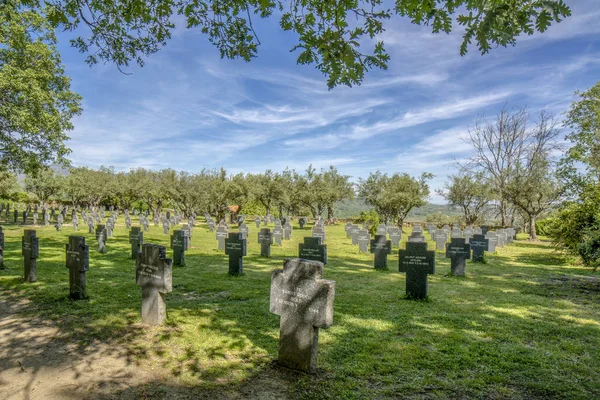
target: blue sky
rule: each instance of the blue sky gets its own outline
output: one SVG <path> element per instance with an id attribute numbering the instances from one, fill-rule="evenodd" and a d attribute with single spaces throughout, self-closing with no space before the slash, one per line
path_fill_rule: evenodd
<path id="1" fill-rule="evenodd" d="M 444 203 L 435 192 L 455 170 L 454 160 L 467 158 L 472 151 L 462 140 L 479 115 L 492 117 L 507 103 L 511 106 L 526 106 L 534 114 L 544 109 L 558 115 L 564 113 L 574 99 L 574 90 L 586 90 L 600 79 L 600 0 L 567 0 L 574 15 L 545 33 L 521 38 L 516 47 L 499 48 L 482 57 L 473 46 L 466 57 L 459 56 L 460 33 L 436 35 L 429 33 L 431 28 L 412 25 L 408 20 L 398 17 L 390 21 L 382 38 L 392 58 L 387 71 L 370 71 L 362 86 L 327 90 L 325 79 L 314 67 L 295 64 L 297 54 L 288 52 L 294 44 L 294 36 L 279 29 L 277 19 L 254 21 L 261 43 L 258 58 L 249 63 L 237 60 L 221 60 L 217 51 L 198 30 L 178 29 L 166 47 L 148 59 L 144 68 L 133 66 L 126 70 L 133 75 L 123 75 L 112 64 L 98 65 L 90 69 L 84 62 L 84 56 L 68 46 L 69 34 L 60 34 L 60 51 L 74 90 L 83 96 L 84 113 L 74 120 L 75 129 L 70 134 L 71 161 L 77 166 L 113 166 L 118 170 L 140 167 L 156 169 L 171 168 L 193 172 L 206 168 L 224 167 L 231 173 L 245 172 L 280 171 L 287 167 L 302 171 L 310 164 L 317 168 L 333 165 L 356 181 L 374 171 L 403 172 L 416 176 L 425 171 L 433 173 L 431 202 Z"/>

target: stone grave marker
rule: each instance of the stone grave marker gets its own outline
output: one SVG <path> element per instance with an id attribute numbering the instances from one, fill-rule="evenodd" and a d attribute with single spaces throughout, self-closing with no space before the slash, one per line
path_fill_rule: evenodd
<path id="1" fill-rule="evenodd" d="M 34 211 L 33 216 L 33 223 L 34 225 L 38 225 L 38 212 L 36 211 Z"/>
<path id="2" fill-rule="evenodd" d="M 445 250 L 447 239 L 448 241 L 448 233 L 444 230 L 436 230 L 434 234 L 433 235 L 433 239 L 436 243 L 436 250 Z"/>
<path id="3" fill-rule="evenodd" d="M 463 238 L 463 233 L 460 229 L 460 228 L 453 227 L 451 233 L 451 239 L 456 238 Z"/>
<path id="4" fill-rule="evenodd" d="M 425 236 L 424 235 L 422 231 L 413 231 L 408 239 L 408 242 L 426 242 Z"/>
<path id="5" fill-rule="evenodd" d="M 377 228 L 376 235 L 385 235 L 387 234 L 387 230 L 386 225 L 382 224 L 379 224 Z"/>
<path id="6" fill-rule="evenodd" d="M 487 226 L 482 226 L 480 227 L 481 229 L 481 234 L 486 235 L 489 229 L 489 227 Z"/>
<path id="7" fill-rule="evenodd" d="M 353 224 L 351 224 L 346 230 L 346 236 L 349 240 L 350 239 L 352 238 L 352 234 L 355 229 L 358 230 L 359 230 L 359 227 L 357 225 Z"/>
<path id="8" fill-rule="evenodd" d="M 304 237 L 304 243 L 299 243 L 299 258 L 304 259 L 318 261 L 324 264 L 327 264 L 327 246 L 322 243 L 320 237 Z"/>
<path id="9" fill-rule="evenodd" d="M 451 242 L 446 245 L 446 258 L 451 258 L 451 274 L 455 276 L 465 276 L 466 272 L 466 260 L 471 258 L 471 245 L 467 243 L 465 238 L 451 238 Z"/>
<path id="10" fill-rule="evenodd" d="M 228 234 L 228 229 L 227 227 L 223 225 L 219 225 L 217 228 L 216 233 L 216 239 L 218 242 L 218 250 L 225 250 L 225 239 L 227 238 Z"/>
<path id="11" fill-rule="evenodd" d="M 225 242 L 225 254 L 229 256 L 229 275 L 243 275 L 243 257 L 246 256 L 246 239 L 241 233 L 231 232 Z"/>
<path id="12" fill-rule="evenodd" d="M 402 235 L 400 229 L 396 227 L 393 227 L 388 229 L 388 233 L 393 247 L 398 248 L 400 247 L 400 243 Z"/>
<path id="13" fill-rule="evenodd" d="M 483 234 L 482 231 L 483 230 L 479 227 L 475 227 L 473 230 L 473 234 Z"/>
<path id="14" fill-rule="evenodd" d="M 131 219 L 129 215 L 127 213 L 125 216 L 125 225 L 127 230 L 129 230 L 131 227 Z"/>
<path id="15" fill-rule="evenodd" d="M 299 220 L 299 223 L 300 229 L 304 229 L 305 226 L 307 221 L 305 217 L 301 217 Z"/>
<path id="16" fill-rule="evenodd" d="M 16 207 L 13 214 L 13 217 L 14 221 L 13 221 L 16 225 L 18 218 L 18 211 Z"/>
<path id="17" fill-rule="evenodd" d="M 473 262 L 484 262 L 485 253 L 484 252 L 488 250 L 489 246 L 489 239 L 486 239 L 484 235 L 473 235 L 470 241 L 471 248 L 473 253 L 472 258 Z"/>
<path id="18" fill-rule="evenodd" d="M 245 223 L 241 223 L 239 226 L 239 232 L 245 240 L 248 238 L 249 232 L 249 227 Z"/>
<path id="19" fill-rule="evenodd" d="M 276 224 L 273 229 L 273 235 L 274 243 L 280 246 L 282 245 L 283 231 L 283 229 L 281 225 L 278 225 Z"/>
<path id="20" fill-rule="evenodd" d="M 57 231 L 61 231 L 62 230 L 62 226 L 64 221 L 64 217 L 63 217 L 62 213 L 60 213 L 57 218 L 57 223 L 55 226 L 55 227 Z"/>
<path id="21" fill-rule="evenodd" d="M 335 292 L 335 281 L 326 280 L 322 279 L 323 271 L 323 264 L 318 262 L 304 259 L 286 259 L 283 270 L 274 270 L 271 277 L 270 306 L 270 312 L 280 316 L 280 330 L 278 362 L 285 367 L 306 372 L 315 372 L 317 365 L 318 334 L 320 328 L 329 328 L 333 323 L 333 311 Z"/>
<path id="22" fill-rule="evenodd" d="M 326 234 L 325 229 L 323 225 L 317 225 L 313 228 L 313 232 L 312 236 L 315 237 L 321 237 L 323 243 L 324 242 L 326 241 Z"/>
<path id="23" fill-rule="evenodd" d="M 473 235 L 473 228 L 469 226 L 468 226 L 464 229 L 463 233 L 463 237 L 466 239 L 466 243 L 469 243 L 470 239 Z"/>
<path id="24" fill-rule="evenodd" d="M 141 251 L 141 247 L 143 244 L 143 233 L 140 227 L 132 227 L 129 234 L 129 242 L 131 245 L 131 258 L 136 260 Z"/>
<path id="25" fill-rule="evenodd" d="M 485 236 L 488 241 L 488 247 L 487 252 L 490 253 L 494 253 L 496 250 L 497 241 L 497 237 L 496 232 L 492 231 L 488 231 L 488 232 Z"/>
<path id="26" fill-rule="evenodd" d="M 427 250 L 427 242 L 407 242 L 405 250 L 399 249 L 399 272 L 406 272 L 406 293 L 407 297 L 417 299 L 423 299 L 428 297 L 428 274 L 435 274 L 435 252 Z"/>
<path id="27" fill-rule="evenodd" d="M 258 241 L 261 245 L 261 257 L 270 257 L 270 247 L 273 242 L 273 238 L 272 233 L 271 233 L 269 228 L 262 228 L 258 234 Z"/>
<path id="28" fill-rule="evenodd" d="M 284 240 L 291 240 L 292 230 L 293 229 L 291 224 L 287 221 L 286 220 L 286 224 L 283 225 L 283 230 Z"/>
<path id="29" fill-rule="evenodd" d="M 171 236 L 171 247 L 173 250 L 173 265 L 185 266 L 185 252 L 188 248 L 188 238 L 186 232 L 182 230 L 174 230 Z"/>
<path id="30" fill-rule="evenodd" d="M 95 233 L 98 244 L 98 252 L 102 254 L 105 254 L 107 250 L 106 248 L 107 234 L 106 230 L 105 225 L 99 224 L 96 227 Z"/>
<path id="31" fill-rule="evenodd" d="M 367 230 L 359 230 L 357 234 L 357 242 L 359 247 L 359 251 L 360 251 L 364 253 L 368 253 L 369 251 L 369 245 L 371 241 L 371 237 L 369 231 Z"/>
<path id="32" fill-rule="evenodd" d="M 374 269 L 387 269 L 387 255 L 391 254 L 392 248 L 391 240 L 387 240 L 387 235 L 375 235 L 374 239 L 370 241 L 370 251 L 374 256 Z"/>
<path id="33" fill-rule="evenodd" d="M 172 260 L 166 257 L 166 249 L 162 246 L 151 244 L 143 244 L 142 251 L 136 262 L 136 284 L 142 288 L 142 323 L 149 325 L 159 325 L 163 323 L 166 317 L 166 294 L 172 291 Z"/>
<path id="34" fill-rule="evenodd" d="M 39 256 L 39 239 L 37 238 L 35 230 L 24 230 L 24 236 L 22 236 L 22 254 L 24 258 L 24 280 L 31 283 L 37 281 L 37 259 Z"/>
<path id="35" fill-rule="evenodd" d="M 261 221 L 259 217 L 256 217 L 255 220 L 255 224 L 257 229 L 261 227 L 260 226 Z"/>
<path id="36" fill-rule="evenodd" d="M 89 248 L 85 243 L 85 237 L 72 235 L 69 238 L 69 242 L 66 246 L 66 267 L 69 271 L 69 283 L 70 281 L 69 297 L 74 300 L 82 300 L 87 298 L 86 281 L 86 273 L 89 269 Z"/>
<path id="37" fill-rule="evenodd" d="M 355 225 L 356 226 L 353 226 L 351 230 L 350 230 L 352 242 L 353 245 L 358 245 L 358 235 L 360 231 L 359 227 Z"/>

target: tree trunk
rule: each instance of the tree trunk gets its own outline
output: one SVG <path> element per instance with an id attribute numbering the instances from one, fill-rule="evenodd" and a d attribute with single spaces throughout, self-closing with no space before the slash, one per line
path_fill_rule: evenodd
<path id="1" fill-rule="evenodd" d="M 535 222 L 535 216 L 529 215 L 530 221 L 530 228 L 529 226 L 530 232 L 530 240 L 537 240 L 537 236 Z"/>
<path id="2" fill-rule="evenodd" d="M 507 225 L 507 205 L 505 200 L 501 200 L 500 203 L 501 213 L 502 227 L 506 227 Z"/>
<path id="3" fill-rule="evenodd" d="M 333 222 L 334 215 L 333 210 L 331 206 L 327 206 L 327 212 L 329 224 Z"/>

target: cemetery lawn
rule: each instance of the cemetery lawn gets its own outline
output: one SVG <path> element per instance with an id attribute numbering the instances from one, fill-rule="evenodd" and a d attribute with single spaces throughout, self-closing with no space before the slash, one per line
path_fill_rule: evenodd
<path id="1" fill-rule="evenodd" d="M 22 284 L 21 226 L 4 225 L 6 270 L 0 270 L 0 392 L 11 398 L 151 398 L 362 399 L 385 398 L 431 399 L 483 398 L 506 399 L 600 399 L 600 280 L 596 273 L 569 263 L 546 244 L 519 240 L 487 256 L 487 264 L 467 263 L 467 277 L 450 277 L 450 263 L 440 251 L 437 255 L 436 274 L 429 277 L 429 301 L 404 300 L 405 274 L 398 273 L 398 248 L 388 258 L 389 271 L 374 271 L 372 254 L 361 254 L 346 236 L 342 225 L 326 227 L 329 260 L 323 278 L 336 281 L 334 326 L 319 333 L 318 372 L 312 376 L 288 371 L 276 365 L 280 317 L 269 313 L 270 272 L 282 267 L 284 258 L 297 255 L 299 244 L 312 226 L 301 232 L 295 220 L 292 241 L 283 241 L 283 247 L 272 246 L 272 259 L 260 258 L 256 227 L 251 223 L 243 277 L 229 277 L 227 257 L 216 249 L 215 233 L 209 233 L 205 224 L 197 224 L 186 259 L 187 267 L 173 267 L 173 292 L 167 295 L 167 324 L 153 329 L 140 325 L 141 289 L 135 285 L 135 262 L 130 257 L 128 233 L 120 220 L 103 256 L 96 252 L 96 241 L 84 225 L 80 231 L 90 247 L 90 269 L 87 275 L 89 300 L 75 302 L 68 300 L 68 271 L 65 266 L 65 245 L 73 231 L 67 224 L 60 233 L 52 227 L 39 227 L 40 249 L 37 284 Z M 143 235 L 146 243 L 169 244 L 159 225 Z"/>

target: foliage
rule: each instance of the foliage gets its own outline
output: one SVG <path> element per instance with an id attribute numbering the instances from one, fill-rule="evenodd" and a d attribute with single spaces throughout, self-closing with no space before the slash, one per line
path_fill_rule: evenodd
<path id="1" fill-rule="evenodd" d="M 401 226 L 408 213 L 414 208 L 427 204 L 426 200 L 429 195 L 429 188 L 427 181 L 431 179 L 433 175 L 429 173 L 423 173 L 420 178 L 414 178 L 405 173 L 394 173 L 391 177 L 378 171 L 375 173 L 371 173 L 367 179 L 360 179 L 358 187 L 359 196 L 363 198 L 367 204 L 373 206 L 379 215 L 381 221 L 397 220 L 398 226 Z"/>
<path id="2" fill-rule="evenodd" d="M 369 232 L 373 236 L 376 234 L 378 225 L 381 223 L 379 215 L 376 211 L 372 209 L 368 211 L 362 211 L 359 217 L 358 222 L 365 223 L 368 227 Z"/>
<path id="3" fill-rule="evenodd" d="M 46 164 L 54 162 L 62 163 L 66 162 L 64 157 L 70 152 L 63 143 L 68 139 L 66 132 L 73 129 L 71 118 L 80 113 L 81 97 L 70 91 L 70 79 L 64 75 L 64 69 L 55 45 L 56 41 L 53 29 L 46 18 L 35 9 L 34 10 L 19 1 L 13 1 L 3 5 L 0 14 L 0 170 L 5 170 L 34 172 Z"/>
<path id="4" fill-rule="evenodd" d="M 17 177 L 13 173 L 6 171 L 0 171 L 0 198 L 5 199 L 14 199 L 14 196 L 20 191 L 20 187 L 17 181 Z"/>
<path id="5" fill-rule="evenodd" d="M 449 205 L 460 209 L 463 212 L 465 225 L 473 225 L 482 221 L 486 208 L 492 197 L 491 190 L 482 172 L 471 173 L 461 172 L 461 173 L 450 176 L 450 182 L 446 183 L 445 190 L 437 191 L 441 195 L 448 201 Z"/>
<path id="6" fill-rule="evenodd" d="M 588 185 L 598 184 L 600 180 L 600 81 L 584 93 L 576 92 L 580 99 L 573 103 L 565 121 L 565 126 L 572 130 L 565 138 L 572 143 L 560 162 L 558 171 L 567 193 L 575 197 Z M 584 168 L 577 168 L 580 164 Z"/>
<path id="7" fill-rule="evenodd" d="M 439 226 L 446 224 L 450 224 L 452 222 L 452 218 L 446 215 L 441 212 L 439 212 L 432 214 L 428 214 L 425 218 L 425 222 L 432 223 Z"/>
<path id="8" fill-rule="evenodd" d="M 390 58 L 380 37 L 385 30 L 386 21 L 394 14 L 409 18 L 413 24 L 429 25 L 434 33 L 448 33 L 458 24 L 464 31 L 460 54 L 466 54 L 470 43 L 476 45 L 481 53 L 487 53 L 492 47 L 514 45 L 519 35 L 545 31 L 550 25 L 570 15 L 570 10 L 562 0 L 532 0 L 525 2 L 510 0 L 442 0 L 438 1 L 396 0 L 391 10 L 383 0 L 346 0 L 334 2 L 301 0 L 258 1 L 232 0 L 221 2 L 206 0 L 179 0 L 155 2 L 121 0 L 107 1 L 47 0 L 44 10 L 52 25 L 81 33 L 81 24 L 89 28 L 89 35 L 78 36 L 71 41 L 72 45 L 87 55 L 87 63 L 114 62 L 121 69 L 133 61 L 143 66 L 145 58 L 165 46 L 175 27 L 174 20 L 183 20 L 188 28 L 198 28 L 219 50 L 221 57 L 249 61 L 257 55 L 260 41 L 253 24 L 257 18 L 278 17 L 281 29 L 295 33 L 297 40 L 291 51 L 298 51 L 297 63 L 302 64 L 314 64 L 327 78 L 327 85 L 331 88 L 341 84 L 350 86 L 361 83 L 367 71 L 374 68 L 386 69 Z M 35 7 L 41 7 L 41 0 L 26 0 L 25 4 Z M 361 50 L 369 44 L 368 51 Z"/>
<path id="9" fill-rule="evenodd" d="M 550 232 L 551 218 L 544 218 L 546 219 L 539 220 L 535 222 L 537 234 L 545 236 L 548 236 Z"/>
<path id="10" fill-rule="evenodd" d="M 35 173 L 26 177 L 24 181 L 25 185 L 25 190 L 33 194 L 39 202 L 46 203 L 53 196 L 59 193 L 63 184 L 64 179 L 62 175 L 57 174 L 52 168 L 43 168 Z"/>

